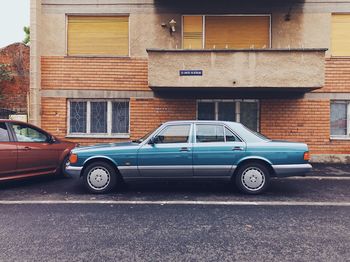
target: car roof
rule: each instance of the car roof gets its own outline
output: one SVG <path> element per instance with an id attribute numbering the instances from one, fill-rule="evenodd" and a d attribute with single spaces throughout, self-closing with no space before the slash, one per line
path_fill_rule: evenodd
<path id="1" fill-rule="evenodd" d="M 33 126 L 34 125 L 32 125 L 29 123 L 17 120 L 4 119 L 0 119 L 0 123 L 1 122 L 16 123 L 25 124 Z"/>
<path id="2" fill-rule="evenodd" d="M 193 123 L 197 123 L 214 124 L 220 124 L 237 125 L 242 125 L 241 123 L 228 121 L 209 120 L 208 120 L 179 120 L 175 121 L 170 121 L 162 123 L 164 124 L 178 124 Z"/>

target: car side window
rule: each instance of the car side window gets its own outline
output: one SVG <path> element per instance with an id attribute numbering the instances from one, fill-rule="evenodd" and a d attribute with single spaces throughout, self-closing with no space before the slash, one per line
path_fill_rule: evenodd
<path id="1" fill-rule="evenodd" d="M 13 124 L 12 126 L 17 138 L 17 141 L 20 142 L 47 142 L 48 140 L 48 136 L 45 134 L 37 130 L 25 125 L 17 124 Z"/>
<path id="2" fill-rule="evenodd" d="M 224 129 L 222 125 L 215 125 L 201 124 L 197 124 L 196 127 L 196 141 L 197 143 L 216 142 L 223 142 L 225 141 L 224 134 Z"/>
<path id="3" fill-rule="evenodd" d="M 188 125 L 173 125 L 167 127 L 163 130 L 156 136 L 155 143 L 159 144 L 170 143 L 187 143 L 189 139 L 190 127 L 192 126 Z"/>
<path id="4" fill-rule="evenodd" d="M 226 142 L 241 142 L 241 140 L 226 127 L 225 128 L 225 134 Z"/>
<path id="5" fill-rule="evenodd" d="M 6 124 L 4 123 L 0 123 L 0 142 L 9 142 L 9 136 Z"/>

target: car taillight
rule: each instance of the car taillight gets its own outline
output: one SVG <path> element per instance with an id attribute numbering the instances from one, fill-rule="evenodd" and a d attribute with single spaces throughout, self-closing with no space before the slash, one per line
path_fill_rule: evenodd
<path id="1" fill-rule="evenodd" d="M 305 161 L 309 161 L 310 159 L 310 153 L 309 152 L 305 152 L 304 155 L 304 159 Z"/>
<path id="2" fill-rule="evenodd" d="M 71 154 L 69 157 L 69 162 L 73 164 L 76 163 L 77 163 L 78 159 L 78 156 L 75 154 Z"/>

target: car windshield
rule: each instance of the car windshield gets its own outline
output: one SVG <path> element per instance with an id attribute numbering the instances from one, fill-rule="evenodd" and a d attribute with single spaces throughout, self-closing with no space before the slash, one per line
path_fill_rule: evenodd
<path id="1" fill-rule="evenodd" d="M 136 143 L 140 143 L 139 144 L 146 140 L 153 132 L 158 129 L 160 125 L 156 127 L 156 128 L 149 132 L 147 134 L 140 138 L 136 140 L 132 140 L 132 142 Z"/>

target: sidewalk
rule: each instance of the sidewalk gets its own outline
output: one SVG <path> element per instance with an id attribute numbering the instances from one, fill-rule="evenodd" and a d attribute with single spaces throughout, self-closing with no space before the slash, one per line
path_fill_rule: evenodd
<path id="1" fill-rule="evenodd" d="M 314 163 L 312 164 L 313 168 L 312 172 L 308 173 L 306 176 L 325 176 L 344 177 L 350 177 L 350 165 L 344 164 L 326 164 Z"/>

